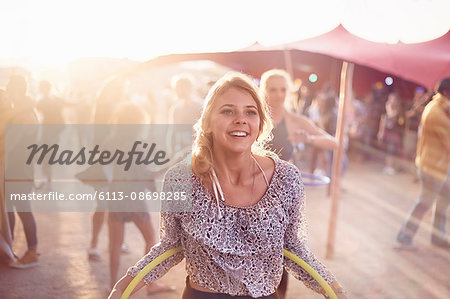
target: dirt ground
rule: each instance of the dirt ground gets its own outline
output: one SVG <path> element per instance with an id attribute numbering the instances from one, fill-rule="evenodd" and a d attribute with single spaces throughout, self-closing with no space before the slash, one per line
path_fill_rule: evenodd
<path id="1" fill-rule="evenodd" d="M 404 218 L 418 195 L 419 187 L 410 173 L 400 173 L 392 176 L 382 175 L 382 165 L 372 162 L 352 163 L 342 180 L 335 256 L 331 259 L 324 259 L 330 201 L 326 194 L 326 187 L 307 187 L 307 216 L 309 220 L 309 245 L 320 259 L 333 271 L 339 280 L 349 291 L 349 298 L 450 298 L 450 253 L 433 247 L 429 243 L 431 213 L 427 214 L 415 239 L 418 251 L 414 252 L 400 251 L 393 248 L 396 234 Z M 14 298 L 106 298 L 109 278 L 109 270 L 107 246 L 107 226 L 103 227 L 99 243 L 103 259 L 98 262 L 88 262 L 86 250 L 90 239 L 91 215 L 87 213 L 36 213 L 38 232 L 40 259 L 40 265 L 32 269 L 22 270 L 11 269 L 6 265 L 0 265 L 0 297 L 5 299 Z M 124 273 L 143 253 L 144 241 L 133 224 L 127 224 L 125 240 L 130 248 L 130 253 L 121 256 L 120 272 Z M 149 296 L 142 290 L 134 298 L 172 299 L 180 298 L 184 286 L 186 273 L 183 262 L 171 270 L 161 281 L 177 287 L 175 292 Z M 291 277 L 288 290 L 288 299 L 301 298 L 322 298 Z M 20 256 L 25 250 L 25 241 L 20 221 L 18 221 L 14 249 Z M 158 214 L 153 214 L 153 220 L 158 223 Z"/>

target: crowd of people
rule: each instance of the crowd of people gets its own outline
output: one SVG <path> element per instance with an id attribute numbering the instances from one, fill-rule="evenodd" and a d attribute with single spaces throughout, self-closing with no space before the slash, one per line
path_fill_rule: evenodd
<path id="1" fill-rule="evenodd" d="M 325 292 L 301 267 L 283 257 L 283 248 L 287 248 L 310 264 L 331 286 L 339 298 L 347 298 L 342 287 L 331 273 L 314 255 L 306 245 L 303 208 L 305 197 L 299 168 L 305 172 L 330 176 L 334 149 L 338 146 L 334 136 L 336 131 L 338 94 L 331 84 L 325 84 L 316 92 L 311 84 L 303 84 L 295 89 L 288 73 L 283 70 L 270 70 L 262 74 L 259 89 L 249 76 L 237 73 L 230 73 L 219 79 L 206 95 L 197 93 L 195 78 L 186 75 L 176 76 L 172 81 L 173 92 L 169 104 L 159 105 L 149 90 L 142 101 L 130 90 L 129 78 L 119 76 L 107 81 L 93 100 L 86 100 L 86 96 L 75 100 L 56 95 L 50 81 L 40 81 L 36 99 L 31 99 L 27 92 L 27 79 L 20 75 L 13 75 L 4 89 L 0 89 L 1 136 L 0 159 L 2 189 L 4 185 L 4 170 L 8 162 L 4 157 L 4 133 L 6 124 L 61 124 L 65 123 L 104 124 L 149 124 L 163 121 L 172 124 L 189 124 L 193 125 L 192 161 L 185 159 L 166 172 L 163 190 L 183 190 L 188 184 L 192 193 L 192 213 L 162 212 L 159 244 L 148 211 L 130 212 L 110 211 L 99 201 L 92 217 L 91 241 L 87 250 L 89 259 L 93 262 L 102 258 L 98 246 L 99 235 L 106 218 L 109 230 L 110 298 L 119 298 L 131 279 L 151 261 L 166 250 L 182 245 L 183 250 L 165 261 L 143 279 L 137 289 L 147 284 L 147 293 L 171 291 L 173 287 L 158 283 L 158 279 L 185 257 L 187 277 L 183 298 L 282 298 L 286 297 L 287 271 L 316 292 Z M 448 248 L 445 232 L 445 214 L 450 196 L 448 182 L 449 149 L 449 109 L 450 81 L 446 78 L 438 87 L 436 96 L 432 99 L 433 92 L 417 86 L 412 100 L 403 100 L 400 92 L 374 87 L 361 100 L 353 98 L 347 112 L 345 146 L 365 159 L 376 158 L 375 148 L 383 150 L 384 174 L 393 175 L 401 169 L 397 157 L 417 162 L 422 193 L 399 233 L 397 240 L 403 248 L 412 248 L 412 239 L 423 216 L 438 196 L 432 243 L 438 246 Z M 133 222 L 141 232 L 145 243 L 145 255 L 117 283 L 120 253 L 128 249 L 124 242 L 124 222 Z M 28 250 L 9 264 L 16 268 L 29 268 L 39 264 L 37 226 L 32 212 L 16 212 L 22 221 Z M 167 141 L 173 151 L 184 150 L 175 146 L 186 143 L 186 137 L 174 126 Z M 13 239 L 15 224 L 14 206 L 7 206 L 8 233 Z M 54 176 L 50 167 L 44 165 L 41 172 L 46 179 L 32 188 L 42 189 Z M 80 144 L 94 138 L 104 138 L 95 130 L 91 132 L 79 132 L 78 140 Z M 424 157 L 431 153 L 436 157 L 435 165 Z M 62 131 L 50 136 L 57 141 Z M 12 203 L 2 199 L 2 205 Z M 32 139 L 37 136 L 22 136 Z"/>

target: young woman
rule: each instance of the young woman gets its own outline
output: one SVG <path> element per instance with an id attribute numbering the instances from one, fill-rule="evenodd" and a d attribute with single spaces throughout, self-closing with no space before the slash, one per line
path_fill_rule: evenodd
<path id="1" fill-rule="evenodd" d="M 379 144 L 384 146 L 387 153 L 385 163 L 385 167 L 383 168 L 383 172 L 389 175 L 394 175 L 396 172 L 395 165 L 395 156 L 402 156 L 403 142 L 403 138 L 405 119 L 403 113 L 401 98 L 395 93 L 390 93 L 388 99 L 385 105 L 387 111 L 381 117 L 379 125 L 379 130 L 377 136 Z"/>
<path id="2" fill-rule="evenodd" d="M 260 88 L 263 98 L 269 107 L 271 117 L 274 125 L 273 134 L 273 139 L 270 143 L 270 149 L 278 154 L 282 160 L 289 161 L 293 158 L 294 144 L 299 143 L 306 143 L 321 149 L 334 149 L 338 146 L 336 140 L 326 132 L 315 125 L 313 121 L 302 115 L 299 115 L 289 111 L 285 107 L 285 103 L 292 83 L 289 75 L 286 71 L 279 69 L 272 69 L 262 74 Z M 284 299 L 286 295 L 288 276 L 284 270 L 281 282 L 278 289 L 279 299 Z"/>
<path id="3" fill-rule="evenodd" d="M 111 289 L 117 280 L 117 276 L 120 262 L 120 256 L 122 245 L 124 241 L 125 227 L 125 222 L 133 222 L 140 231 L 145 242 L 145 250 L 144 254 L 148 252 L 153 245 L 157 243 L 157 237 L 155 234 L 150 215 L 146 205 L 143 201 L 138 201 L 131 203 L 131 199 L 126 199 L 121 202 L 109 202 L 108 214 L 110 269 Z M 151 123 L 150 116 L 139 106 L 129 102 L 125 102 L 117 105 L 113 112 L 111 118 L 113 124 L 127 125 L 131 124 L 138 125 L 147 124 Z M 173 286 L 164 285 L 158 282 L 154 282 L 147 286 L 147 294 L 153 294 L 176 290 Z M 132 180 L 142 179 L 145 175 L 142 168 L 130 169 L 127 175 L 127 179 Z M 118 188 L 112 183 L 108 187 L 108 191 L 112 193 L 125 191 L 122 186 Z M 136 129 L 128 133 L 137 140 L 143 135 L 142 131 Z M 106 142 L 117 142 L 120 137 L 120 133 L 114 132 Z M 115 177 L 117 169 L 113 168 L 109 170 L 112 179 L 118 179 Z M 133 212 L 128 211 L 130 205 L 134 205 Z M 153 184 L 151 190 L 156 190 Z M 131 185 L 129 192 L 133 191 Z"/>
<path id="4" fill-rule="evenodd" d="M 314 124 L 314 122 L 304 116 L 287 111 L 285 105 L 291 85 L 291 79 L 289 75 L 286 71 L 279 69 L 272 69 L 262 74 L 260 88 L 263 98 L 268 104 L 274 127 L 273 132 L 274 137 L 270 145 L 272 150 L 279 154 L 280 158 L 287 161 L 292 158 L 293 148 L 293 144 L 298 143 L 307 143 L 313 146 L 325 149 L 334 149 L 338 146 L 336 140 L 326 132 Z"/>
<path id="5" fill-rule="evenodd" d="M 119 298 L 129 283 L 147 264 L 167 250 L 181 245 L 183 250 L 158 265 L 139 283 L 138 288 L 161 277 L 172 267 L 186 257 L 187 280 L 183 298 L 255 298 L 278 298 L 276 290 L 285 267 L 297 278 L 316 291 L 322 293 L 322 289 L 311 276 L 293 262 L 283 258 L 283 247 L 300 257 L 317 270 L 342 298 L 346 298 L 332 274 L 319 262 L 305 244 L 305 219 L 302 213 L 304 194 L 300 173 L 296 167 L 278 158 L 263 147 L 269 138 L 272 125 L 265 104 L 260 98 L 256 87 L 249 77 L 231 72 L 219 80 L 210 90 L 200 119 L 196 125 L 197 134 L 191 163 L 184 161 L 167 171 L 163 191 L 180 192 L 184 191 L 191 195 L 191 210 L 187 212 L 162 212 L 162 239 L 115 285 L 109 298 Z"/>

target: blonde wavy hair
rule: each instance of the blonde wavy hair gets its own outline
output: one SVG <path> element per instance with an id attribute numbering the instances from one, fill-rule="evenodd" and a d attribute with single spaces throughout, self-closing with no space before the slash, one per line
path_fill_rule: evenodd
<path id="1" fill-rule="evenodd" d="M 215 106 L 217 99 L 227 91 L 232 88 L 238 89 L 247 92 L 255 101 L 260 119 L 259 132 L 256 142 L 252 146 L 252 153 L 265 156 L 271 156 L 274 154 L 267 149 L 267 142 L 271 140 L 272 136 L 271 132 L 273 127 L 269 114 L 267 105 L 259 96 L 258 88 L 249 76 L 236 72 L 229 72 L 216 82 L 209 91 L 204 104 L 202 114 L 200 118 L 194 126 L 196 133 L 196 140 L 195 138 L 192 160 L 192 168 L 194 173 L 202 179 L 209 179 L 209 172 L 214 165 L 213 152 L 213 139 L 212 134 L 208 131 L 211 121 L 211 113 Z"/>

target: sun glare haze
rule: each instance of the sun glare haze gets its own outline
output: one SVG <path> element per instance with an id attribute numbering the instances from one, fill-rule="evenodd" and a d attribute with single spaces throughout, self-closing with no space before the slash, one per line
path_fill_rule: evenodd
<path id="1" fill-rule="evenodd" d="M 132 291 L 134 298 L 192 299 L 197 298 L 372 298 L 450 299 L 450 211 L 448 207 L 450 170 L 450 0 L 0 0 L 0 298 L 127 298 Z"/>
<path id="2" fill-rule="evenodd" d="M 201 0 L 185 1 L 66 1 L 44 0 L 40 1 L 21 0 L 17 1 L 5 1 L 0 4 L 0 31 L 3 39 L 0 51 L 0 64 L 23 64 L 36 67 L 62 67 L 78 57 L 113 57 L 144 61 L 159 55 L 174 53 L 220 51 L 230 51 L 245 47 L 256 41 L 266 44 L 275 44 L 314 36 L 329 31 L 341 23 L 353 33 L 370 40 L 393 43 L 401 39 L 405 42 L 418 42 L 435 38 L 446 33 L 449 28 L 449 2 L 436 0 L 398 1 L 358 1 L 354 0 L 330 1 L 268 1 L 205 1 Z"/>

